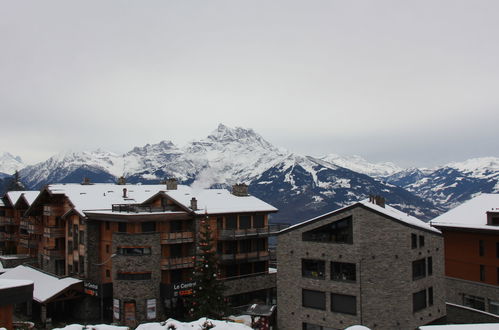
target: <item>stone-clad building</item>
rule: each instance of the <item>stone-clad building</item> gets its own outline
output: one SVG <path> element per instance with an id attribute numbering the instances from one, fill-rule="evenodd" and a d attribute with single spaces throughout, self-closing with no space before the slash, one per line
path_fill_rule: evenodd
<path id="1" fill-rule="evenodd" d="M 381 197 L 373 197 L 368 200 L 362 201 L 285 229 L 279 233 L 277 249 L 278 276 L 277 280 L 278 302 L 278 326 L 282 329 L 324 330 L 345 328 L 359 323 L 373 329 L 413 329 L 441 318 L 445 316 L 445 303 L 443 241 L 440 232 L 426 223 L 386 205 Z"/>
<path id="2" fill-rule="evenodd" d="M 248 194 L 246 185 L 235 185 L 232 193 L 224 189 L 195 189 L 179 184 L 174 180 L 168 180 L 165 185 L 89 184 L 65 184 L 49 185 L 40 191 L 24 212 L 22 221 L 38 230 L 30 242 L 35 248 L 31 251 L 38 259 L 39 267 L 51 273 L 83 278 L 86 297 L 80 305 L 80 318 L 95 318 L 101 316 L 104 320 L 133 325 L 144 321 L 155 320 L 182 314 L 182 298 L 191 293 L 193 285 L 191 278 L 197 252 L 198 229 L 201 219 L 208 219 L 220 262 L 220 278 L 227 286 L 226 294 L 233 305 L 237 306 L 254 302 L 270 303 L 275 295 L 276 273 L 269 271 L 269 255 L 268 237 L 278 232 L 283 226 L 269 224 L 269 214 L 278 211 L 274 207 Z"/>
<path id="3" fill-rule="evenodd" d="M 447 298 L 447 302 L 472 308 L 494 314 L 499 315 L 499 194 L 482 194 L 433 219 L 431 224 L 442 231 L 445 245 L 445 267 Z"/>

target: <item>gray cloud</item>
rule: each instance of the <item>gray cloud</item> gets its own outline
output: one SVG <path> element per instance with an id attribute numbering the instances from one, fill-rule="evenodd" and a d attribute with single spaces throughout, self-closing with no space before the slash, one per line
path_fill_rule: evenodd
<path id="1" fill-rule="evenodd" d="M 174 2 L 88 1 L 82 2 L 52 1 L 0 1 L 0 106 L 2 118 L 0 125 L 0 148 L 34 162 L 64 149 L 93 149 L 100 147 L 120 152 L 137 145 L 170 139 L 179 144 L 206 136 L 220 121 L 230 126 L 251 127 L 272 142 L 297 152 L 320 154 L 332 153 L 359 154 L 374 160 L 390 160 L 407 165 L 430 166 L 443 162 L 485 155 L 497 156 L 499 134 L 491 123 L 498 122 L 499 48 L 497 41 L 499 3 L 495 1 L 286 1 L 180 1 Z"/>

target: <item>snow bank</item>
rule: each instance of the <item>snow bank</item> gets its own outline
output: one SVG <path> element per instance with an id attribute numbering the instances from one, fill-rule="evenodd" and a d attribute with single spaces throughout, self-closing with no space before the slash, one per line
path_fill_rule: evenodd
<path id="1" fill-rule="evenodd" d="M 114 326 L 102 324 L 98 325 L 86 325 L 86 326 L 78 324 L 72 324 L 62 328 L 55 328 L 52 330 L 128 330 L 129 328 L 125 326 Z"/>
<path id="2" fill-rule="evenodd" d="M 167 330 L 173 327 L 173 329 L 178 330 L 185 330 L 202 329 L 202 325 L 206 322 L 210 322 L 214 327 L 211 329 L 222 330 L 251 330 L 252 328 L 242 324 L 226 321 L 221 321 L 204 318 L 199 319 L 199 320 L 187 323 L 188 322 L 180 322 L 173 319 L 169 319 L 165 322 L 157 323 L 148 323 L 140 325 L 135 330 Z"/>

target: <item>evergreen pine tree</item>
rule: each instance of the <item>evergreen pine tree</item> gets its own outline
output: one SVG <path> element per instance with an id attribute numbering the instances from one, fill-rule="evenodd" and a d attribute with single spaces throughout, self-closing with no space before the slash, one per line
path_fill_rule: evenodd
<path id="1" fill-rule="evenodd" d="M 221 319 L 225 314 L 227 310 L 226 301 L 223 294 L 225 289 L 223 282 L 218 279 L 218 267 L 217 258 L 213 245 L 212 230 L 207 216 L 201 220 L 196 260 L 192 279 L 196 284 L 192 294 L 188 301 L 188 312 L 191 319 L 196 320 L 202 317 L 206 317 L 214 319 Z"/>

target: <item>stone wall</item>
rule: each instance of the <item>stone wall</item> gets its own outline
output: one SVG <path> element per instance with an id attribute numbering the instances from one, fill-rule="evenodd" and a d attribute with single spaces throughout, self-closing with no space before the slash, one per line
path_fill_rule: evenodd
<path id="1" fill-rule="evenodd" d="M 101 267 L 99 264 L 103 262 L 99 258 L 99 253 L 100 229 L 99 231 L 100 222 L 94 221 L 87 221 L 86 224 L 85 247 L 86 247 L 85 253 L 86 255 L 85 261 L 86 265 L 86 278 L 95 283 L 101 283 Z"/>
<path id="2" fill-rule="evenodd" d="M 160 264 L 161 255 L 160 240 L 160 234 L 156 232 L 150 233 L 131 234 L 127 233 L 113 233 L 113 239 L 112 250 L 116 251 L 118 247 L 128 246 L 145 247 L 151 247 L 151 255 L 131 256 L 118 255 L 113 258 L 113 267 L 112 271 L 113 281 L 113 299 L 120 299 L 120 320 L 116 320 L 124 323 L 124 302 L 131 301 L 135 301 L 137 323 L 156 320 L 154 319 L 147 319 L 146 302 L 149 299 L 156 299 L 157 320 L 161 317 L 160 290 L 161 275 Z M 151 272 L 151 280 L 117 280 L 117 272 Z"/>
<path id="3" fill-rule="evenodd" d="M 371 210 L 358 206 L 286 232 L 278 236 L 277 255 L 278 268 L 277 279 L 278 305 L 278 327 L 284 329 L 290 329 L 303 322 L 336 328 L 343 328 L 356 324 L 362 324 L 374 329 L 409 329 L 428 323 L 445 315 L 445 304 L 443 242 L 442 236 L 401 224 Z M 302 233 L 349 216 L 353 218 L 353 244 L 339 244 L 302 241 Z M 356 296 L 357 315 L 331 312 L 331 293 L 343 294 Z M 330 261 L 354 263 L 356 267 L 356 282 L 334 281 L 330 279 L 331 274 Z M 301 259 L 316 259 L 325 261 L 325 279 L 321 280 L 301 277 Z M 326 309 L 321 310 L 302 307 L 302 288 L 326 292 Z M 430 256 L 433 260 L 433 275 L 412 281 L 412 261 Z M 413 293 L 433 287 L 434 305 L 413 314 Z M 425 236 L 424 248 L 411 249 L 411 233 Z"/>
<path id="4" fill-rule="evenodd" d="M 446 277 L 445 281 L 446 287 L 446 302 L 459 305 L 463 305 L 464 303 L 463 295 L 470 295 L 483 298 L 485 299 L 485 312 L 489 312 L 489 301 L 499 302 L 499 287 L 497 286 L 450 277 Z"/>
<path id="5" fill-rule="evenodd" d="M 267 289 L 276 288 L 276 273 L 272 274 L 263 274 L 261 275 L 244 277 L 236 279 L 224 280 L 224 284 L 226 287 L 224 294 L 226 296 L 262 290 Z"/>

